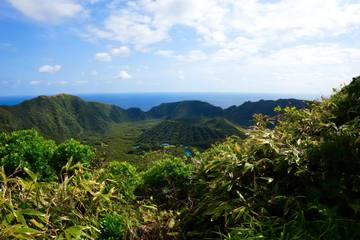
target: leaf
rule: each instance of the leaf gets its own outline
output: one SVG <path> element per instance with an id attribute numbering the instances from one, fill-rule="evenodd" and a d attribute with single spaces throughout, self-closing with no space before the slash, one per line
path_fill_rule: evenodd
<path id="1" fill-rule="evenodd" d="M 23 169 L 31 178 L 34 182 L 37 182 L 38 177 L 37 174 L 36 174 L 26 167 L 23 168 Z"/>
<path id="2" fill-rule="evenodd" d="M 254 165 L 247 162 L 246 162 L 243 168 L 243 174 L 244 174 L 251 170 L 252 171 L 254 167 Z"/>

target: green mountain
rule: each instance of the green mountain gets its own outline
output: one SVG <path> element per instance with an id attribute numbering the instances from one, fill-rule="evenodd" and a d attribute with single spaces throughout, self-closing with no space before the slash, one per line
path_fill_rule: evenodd
<path id="1" fill-rule="evenodd" d="M 166 103 L 161 104 L 158 106 L 154 107 L 147 112 L 147 116 L 150 118 L 171 119 L 196 118 L 210 118 L 219 117 L 223 115 L 223 109 L 219 107 L 216 107 L 208 103 L 200 101 L 180 101 L 182 102 Z"/>
<path id="2" fill-rule="evenodd" d="M 24 102 L 15 106 L 0 106 L 0 129 L 8 130 L 35 128 L 45 135 L 58 140 L 62 140 L 71 137 L 79 136 L 85 133 L 104 133 L 108 128 L 110 123 L 114 122 L 135 121 L 142 120 L 146 117 L 140 109 L 131 109 L 125 110 L 119 107 L 101 103 L 87 102 L 78 97 L 64 94 L 60 94 L 55 96 L 41 96 Z"/>
<path id="3" fill-rule="evenodd" d="M 165 120 L 141 134 L 137 140 L 138 144 L 149 144 L 155 146 L 165 143 L 176 145 L 187 145 L 205 148 L 218 141 L 222 140 L 228 136 L 241 134 L 240 130 L 233 124 L 224 119 L 220 118 L 205 119 L 205 118 L 196 118 L 192 119 L 187 119 Z"/>
<path id="4" fill-rule="evenodd" d="M 178 121 L 165 121 L 139 137 L 139 142 L 164 142 L 200 145 L 206 146 L 235 132 L 229 122 L 218 118 L 224 118 L 236 124 L 243 126 L 251 126 L 253 114 L 260 113 L 271 116 L 275 115 L 274 108 L 278 106 L 295 106 L 301 108 L 307 106 L 304 101 L 293 99 L 284 99 L 273 101 L 247 102 L 237 107 L 233 106 L 225 110 L 202 101 L 186 101 L 161 104 L 144 113 L 140 108 L 123 109 L 117 106 L 94 102 L 87 102 L 79 97 L 63 94 L 52 96 L 40 96 L 15 106 L 0 106 L 0 129 L 7 131 L 34 128 L 38 129 L 43 135 L 59 141 L 72 137 L 79 138 L 93 134 L 103 135 L 106 131 L 110 131 L 112 124 L 127 122 L 132 123 L 146 119 L 163 120 L 180 120 Z M 138 138 L 136 134 L 132 139 Z M 193 119 L 187 121 L 183 119 Z"/>
<path id="5" fill-rule="evenodd" d="M 224 110 L 224 117 L 229 120 L 242 126 L 247 127 L 253 125 L 253 114 L 259 113 L 272 117 L 278 114 L 273 110 L 278 106 L 282 108 L 289 106 L 295 107 L 299 109 L 305 108 L 307 105 L 306 101 L 295 99 L 280 99 L 278 100 L 261 100 L 256 102 L 252 102 L 248 101 L 239 106 L 232 106 Z"/>
<path id="6" fill-rule="evenodd" d="M 223 117 L 239 125 L 248 127 L 252 125 L 253 115 L 259 113 L 269 116 L 274 116 L 277 114 L 274 110 L 275 107 L 280 106 L 280 107 L 293 106 L 300 109 L 304 108 L 308 105 L 305 101 L 296 99 L 281 99 L 277 100 L 262 100 L 255 102 L 246 102 L 238 106 L 232 106 L 226 109 L 214 106 L 208 103 L 200 101 L 185 101 L 170 103 L 164 103 L 154 107 L 145 114 L 150 118 L 161 119 L 182 119 L 189 118 L 187 119 L 200 118 L 210 118 Z"/>

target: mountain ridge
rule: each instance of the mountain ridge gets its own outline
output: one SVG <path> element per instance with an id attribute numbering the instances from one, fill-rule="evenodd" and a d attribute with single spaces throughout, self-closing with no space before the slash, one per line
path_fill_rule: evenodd
<path id="1" fill-rule="evenodd" d="M 306 103 L 301 100 L 293 99 L 263 100 L 256 102 L 247 102 L 238 106 L 234 106 L 224 109 L 203 101 L 191 100 L 168 103 L 163 103 L 150 109 L 149 111 L 143 111 L 138 108 L 130 108 L 126 109 L 110 104 L 88 101 L 76 96 L 62 93 L 51 96 L 42 95 L 13 106 L 0 106 L 0 130 L 8 131 L 21 129 L 36 128 L 45 135 L 53 138 L 56 140 L 63 140 L 70 137 L 76 137 L 82 134 L 94 132 L 99 133 L 103 133 L 108 130 L 109 124 L 114 123 L 142 121 L 147 119 L 170 120 L 181 119 L 224 118 L 234 123 L 247 127 L 251 125 L 252 117 L 254 113 L 260 113 L 271 116 L 275 116 L 274 108 L 277 106 L 293 106 L 301 108 L 306 107 Z"/>

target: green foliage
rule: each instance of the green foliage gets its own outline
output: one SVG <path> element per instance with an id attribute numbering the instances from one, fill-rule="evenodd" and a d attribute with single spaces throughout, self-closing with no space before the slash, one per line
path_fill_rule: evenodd
<path id="1" fill-rule="evenodd" d="M 159 146 L 161 144 L 166 143 L 176 145 L 184 145 L 204 148 L 208 148 L 215 142 L 224 140 L 227 136 L 236 135 L 241 135 L 242 133 L 237 126 L 224 119 L 219 118 L 213 119 L 207 119 L 199 118 L 197 119 L 188 119 L 166 120 L 146 131 L 138 137 L 137 142 L 139 144 L 147 144 L 153 147 Z"/>
<path id="2" fill-rule="evenodd" d="M 161 104 L 158 106 L 154 107 L 147 112 L 147 116 L 151 118 L 174 119 L 180 119 L 209 118 L 220 117 L 223 115 L 223 111 L 220 107 L 216 107 L 208 103 L 200 101 L 180 101 L 182 102 L 166 103 Z"/>
<path id="3" fill-rule="evenodd" d="M 129 198 L 131 199 L 135 198 L 134 193 L 135 189 L 139 186 L 141 182 L 141 178 L 135 167 L 128 163 L 124 162 L 117 162 L 115 161 L 108 164 L 105 169 L 101 175 L 100 180 L 105 180 L 107 181 L 106 185 L 108 190 L 114 187 L 123 194 L 125 198 Z"/>
<path id="4" fill-rule="evenodd" d="M 29 176 L 28 180 L 20 178 L 15 178 L 7 177 L 2 169 L 0 172 L 1 177 L 0 182 L 1 187 L 0 192 L 0 218 L 1 222 L 0 227 L 1 231 L 0 238 L 33 239 L 40 236 L 48 238 L 56 237 L 60 239 L 91 239 L 90 235 L 94 235 L 97 231 L 98 226 L 96 220 L 98 216 L 111 208 L 111 199 L 115 200 L 113 193 L 103 194 L 104 185 L 97 183 L 92 179 L 87 179 L 83 178 L 84 172 L 83 168 L 73 169 L 74 175 L 65 178 L 60 182 L 47 182 L 49 183 L 38 182 L 36 175 L 29 170 L 25 170 Z"/>
<path id="5" fill-rule="evenodd" d="M 100 229 L 101 233 L 97 239 L 102 240 L 119 240 L 123 239 L 125 232 L 126 232 L 125 221 L 124 217 L 116 213 L 111 213 L 113 214 L 107 214 L 101 219 L 100 224 Z"/>
<path id="6" fill-rule="evenodd" d="M 23 131 L 18 131 L 7 134 L 8 133 L 0 133 L 0 163 L 2 167 L 3 165 L 8 176 L 9 175 L 24 167 L 31 169 L 31 170 L 40 174 L 45 178 L 50 178 L 55 174 L 49 163 L 51 160 L 56 147 L 55 143 L 53 141 L 44 139 L 37 131 L 33 130 L 21 130 Z"/>
<path id="7" fill-rule="evenodd" d="M 78 163 L 82 163 L 84 166 L 89 167 L 90 161 L 95 158 L 96 155 L 94 151 L 90 146 L 84 145 L 77 141 L 72 139 L 70 139 L 61 144 L 57 147 L 55 151 L 51 162 L 50 163 L 53 168 L 56 172 L 60 172 L 63 166 L 65 166 L 70 160 L 72 165 L 74 165 Z"/>
<path id="8" fill-rule="evenodd" d="M 4 169 L 0 169 L 0 239 L 65 239 L 69 240 L 76 239 L 139 239 L 146 235 L 150 239 L 157 239 L 160 235 L 167 239 L 172 239 L 176 235 L 175 226 L 178 215 L 172 211 L 164 211 L 159 209 L 150 201 L 139 202 L 122 200 L 124 193 L 119 189 L 115 188 L 107 189 L 106 183 L 101 181 L 96 171 L 88 176 L 89 170 L 79 164 L 70 169 L 62 181 L 39 182 L 36 174 L 25 168 L 24 170 L 28 176 L 23 178 L 6 176 Z"/>
<path id="9" fill-rule="evenodd" d="M 299 109 L 305 108 L 308 104 L 304 101 L 295 99 L 281 99 L 277 100 L 261 100 L 256 102 L 252 102 L 248 101 L 239 106 L 232 106 L 224 110 L 224 114 L 225 118 L 244 127 L 251 127 L 254 123 L 253 118 L 254 114 L 260 114 L 271 117 L 278 115 L 278 112 L 276 111 L 276 107 L 282 107 L 280 108 L 291 107 L 295 107 Z"/>
<path id="10" fill-rule="evenodd" d="M 191 236 L 216 238 L 219 233 L 224 233 L 224 238 L 235 239 L 359 239 L 360 235 L 359 225 L 360 209 L 359 185 L 360 181 L 359 166 L 360 162 L 359 143 L 360 136 L 359 121 L 360 111 L 354 104 L 360 91 L 358 84 L 359 78 L 328 100 L 314 104 L 307 109 L 285 108 L 277 121 L 277 126 L 272 130 L 265 128 L 268 124 L 267 119 L 258 115 L 253 129 L 249 130 L 245 139 L 232 138 L 210 149 L 195 161 L 197 168 L 195 177 L 196 181 L 192 198 L 196 200 L 194 207 L 185 212 L 185 231 Z"/>
<path id="11" fill-rule="evenodd" d="M 117 106 L 99 103 L 87 102 L 79 97 L 63 94 L 52 96 L 41 96 L 24 102 L 15 106 L 0 106 L 0 129 L 9 131 L 12 130 L 35 128 L 45 136 L 50 137 L 57 141 L 63 141 L 68 138 L 73 137 L 78 137 L 96 133 L 103 134 L 108 130 L 111 123 L 116 123 L 141 120 L 145 119 L 145 114 L 139 109 L 131 109 L 125 110 Z"/>
<path id="12" fill-rule="evenodd" d="M 56 177 L 56 173 L 59 173 L 64 166 L 70 161 L 73 166 L 77 163 L 81 163 L 88 167 L 91 160 L 95 158 L 95 153 L 93 149 L 74 140 L 69 140 L 57 146 L 53 141 L 43 138 L 36 130 L 32 129 L 33 130 L 23 130 L 0 134 L 0 153 L 1 165 L 4 166 L 7 175 L 13 174 L 21 175 L 23 167 L 25 167 L 38 174 L 39 174 L 41 179 L 52 179 Z"/>
<path id="13" fill-rule="evenodd" d="M 140 189 L 141 193 L 147 196 L 153 196 L 158 203 L 163 204 L 167 206 L 173 206 L 177 204 L 182 200 L 185 200 L 188 194 L 188 191 L 191 184 L 192 176 L 192 165 L 185 163 L 182 159 L 176 158 L 170 159 L 165 159 L 154 162 L 150 168 L 143 173 L 143 184 Z"/>

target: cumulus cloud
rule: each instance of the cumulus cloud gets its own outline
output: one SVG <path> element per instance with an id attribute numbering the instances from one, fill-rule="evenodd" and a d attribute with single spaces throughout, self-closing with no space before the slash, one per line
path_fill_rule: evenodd
<path id="1" fill-rule="evenodd" d="M 126 7 L 112 12 L 104 21 L 103 26 L 99 27 L 90 26 L 87 31 L 97 37 L 114 40 L 135 45 L 138 49 L 142 49 L 149 45 L 154 44 L 169 38 L 169 32 L 173 26 L 179 24 L 188 25 L 194 27 L 200 32 L 206 34 L 207 30 L 200 23 L 213 26 L 218 25 L 219 19 L 222 17 L 224 10 L 217 6 L 213 0 L 199 0 L 195 1 L 189 0 L 180 0 L 152 1 L 142 0 L 128 3 Z M 220 38 L 224 38 L 223 34 Z M 222 34 L 215 34 L 218 36 Z"/>
<path id="2" fill-rule="evenodd" d="M 119 41 L 141 47 L 148 46 L 170 38 L 169 33 L 174 26 L 183 25 L 194 28 L 204 43 L 212 45 L 225 46 L 232 43 L 237 37 L 246 37 L 250 39 L 263 38 L 265 42 L 258 42 L 260 45 L 267 42 L 273 42 L 294 41 L 298 39 L 309 37 L 320 37 L 328 34 L 335 35 L 349 32 L 353 29 L 360 26 L 360 4 L 346 0 L 312 0 L 296 1 L 282 0 L 269 2 L 257 0 L 236 0 L 156 0 L 152 1 L 145 0 L 133 1 L 114 9 L 104 21 L 102 26 L 91 26 L 90 31 L 94 36 Z"/>
<path id="3" fill-rule="evenodd" d="M 74 0 L 50 0 L 52 1 L 46 0 L 8 0 L 12 6 L 22 13 L 28 17 L 33 19 L 37 21 L 46 22 L 57 22 L 64 18 L 73 17 L 85 12 L 85 10 L 82 5 L 78 3 Z"/>
<path id="4" fill-rule="evenodd" d="M 60 71 L 62 67 L 59 65 L 44 65 L 40 67 L 39 67 L 38 71 L 41 73 L 55 73 Z"/>
<path id="5" fill-rule="evenodd" d="M 160 56 L 167 57 L 174 57 L 176 58 L 178 56 L 174 51 L 170 50 L 159 50 L 155 52 L 155 54 Z"/>
<path id="6" fill-rule="evenodd" d="M 110 54 L 106 52 L 100 52 L 95 54 L 95 58 L 97 61 L 108 62 L 112 61 L 112 58 Z"/>
<path id="7" fill-rule="evenodd" d="M 179 54 L 174 51 L 170 50 L 159 50 L 154 53 L 157 55 L 170 58 L 173 58 L 179 61 L 186 62 L 194 62 L 208 59 L 208 55 L 204 52 L 200 50 L 192 50 L 188 52 L 183 54 Z"/>
<path id="8" fill-rule="evenodd" d="M 285 48 L 274 52 L 265 57 L 259 58 L 254 58 L 253 64 L 260 64 L 276 66 L 284 66 L 293 67 L 300 66 L 305 67 L 303 66 L 313 67 L 325 65 L 343 65 L 353 63 L 356 61 L 360 61 L 360 48 L 353 48 L 343 47 L 338 44 L 318 44 L 314 45 L 301 45 L 290 48 Z"/>
<path id="9" fill-rule="evenodd" d="M 130 79 L 131 77 L 131 75 L 125 70 L 121 70 L 115 78 L 120 79 L 127 80 L 125 79 Z"/>
<path id="10" fill-rule="evenodd" d="M 126 46 L 122 46 L 117 48 L 113 48 L 110 50 L 110 54 L 113 56 L 118 56 L 122 57 L 127 56 L 130 54 L 130 49 Z"/>
<path id="11" fill-rule="evenodd" d="M 116 48 L 112 48 L 107 52 L 101 52 L 96 54 L 95 57 L 96 60 L 101 61 L 107 62 L 112 61 L 113 58 L 111 57 L 125 57 L 130 55 L 131 51 L 129 47 L 125 46 L 121 46 Z"/>

